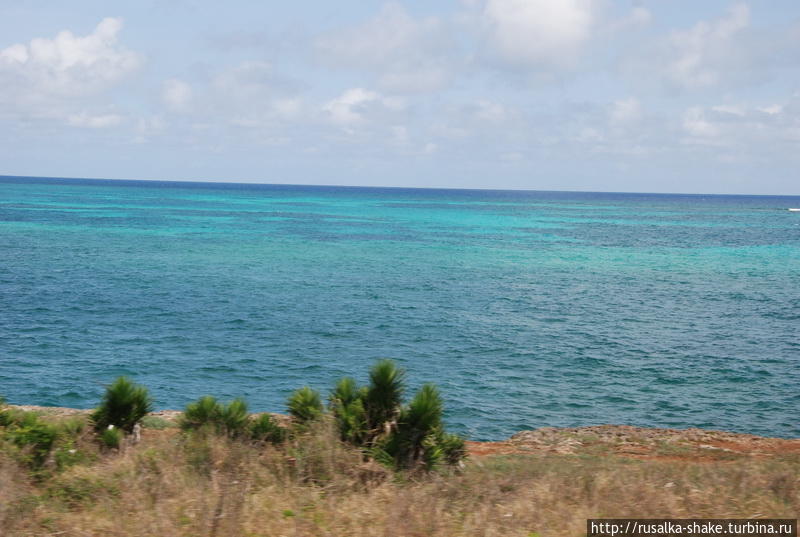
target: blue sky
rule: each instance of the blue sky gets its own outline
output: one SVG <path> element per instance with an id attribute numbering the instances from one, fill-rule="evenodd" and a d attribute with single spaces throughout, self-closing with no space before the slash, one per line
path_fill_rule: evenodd
<path id="1" fill-rule="evenodd" d="M 105 178 L 430 187 L 713 193 L 800 194 L 800 2 L 545 0 L 467 0 L 447 2 L 356 2 L 280 3 L 174 1 L 170 2 L 0 1 L 0 174 Z"/>

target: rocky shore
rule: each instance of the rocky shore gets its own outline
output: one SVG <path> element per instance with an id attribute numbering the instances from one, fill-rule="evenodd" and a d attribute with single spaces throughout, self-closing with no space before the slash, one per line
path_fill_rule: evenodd
<path id="1" fill-rule="evenodd" d="M 736 460 L 745 457 L 768 457 L 781 454 L 800 453 L 800 438 L 790 439 L 762 437 L 748 434 L 692 428 L 686 429 L 652 428 L 623 425 L 597 425 L 570 428 L 546 427 L 528 431 L 522 431 L 503 441 L 467 441 L 470 456 L 555 454 L 570 455 L 615 455 L 640 459 L 712 461 Z M 91 410 L 57 407 L 45 407 L 29 405 L 8 405 L 26 411 L 35 411 L 45 415 L 60 416 L 87 415 Z M 162 420 L 169 425 L 174 425 L 182 412 L 175 410 L 160 410 L 149 414 L 148 418 Z M 289 420 L 285 415 L 273 414 L 280 420 Z"/>

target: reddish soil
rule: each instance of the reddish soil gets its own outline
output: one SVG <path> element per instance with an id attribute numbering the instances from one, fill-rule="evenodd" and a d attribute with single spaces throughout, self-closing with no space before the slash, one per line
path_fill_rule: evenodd
<path id="1" fill-rule="evenodd" d="M 545 428 L 517 433 L 508 440 L 499 442 L 467 442 L 470 455 L 479 457 L 488 455 L 565 454 L 614 455 L 642 459 L 705 461 L 735 460 L 745 457 L 766 457 L 793 454 L 800 456 L 800 439 L 765 438 L 753 435 L 697 429 L 664 429 L 614 425 L 603 425 L 575 428 Z"/>

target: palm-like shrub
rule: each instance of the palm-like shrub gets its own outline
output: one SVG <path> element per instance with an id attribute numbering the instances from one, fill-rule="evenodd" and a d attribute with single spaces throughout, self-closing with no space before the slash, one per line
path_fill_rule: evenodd
<path id="1" fill-rule="evenodd" d="M 402 396 L 404 389 L 404 372 L 389 360 L 382 360 L 375 364 L 370 371 L 370 385 L 360 389 L 352 378 L 343 378 L 336 385 L 330 396 L 330 409 L 334 416 L 341 439 L 363 448 L 366 453 L 382 463 L 397 469 L 430 469 L 442 463 L 452 465 L 458 464 L 466 455 L 464 439 L 456 435 L 446 433 L 442 422 L 443 404 L 438 389 L 432 384 L 424 384 L 407 406 L 402 406 Z"/>
<path id="2" fill-rule="evenodd" d="M 364 408 L 366 412 L 367 425 L 370 430 L 370 436 L 374 438 L 383 433 L 386 425 L 394 421 L 399 414 L 404 390 L 404 381 L 405 373 L 393 361 L 386 359 L 376 363 L 369 372 L 370 383 L 364 398 Z"/>
<path id="3" fill-rule="evenodd" d="M 132 432 L 134 427 L 146 414 L 152 410 L 152 400 L 147 389 L 134 383 L 128 377 L 119 377 L 107 388 L 100 406 L 96 409 L 91 418 L 95 428 L 98 432 L 107 429 L 110 424 L 128 433 Z"/>
<path id="4" fill-rule="evenodd" d="M 270 415 L 265 413 L 259 416 L 252 421 L 250 425 L 250 435 L 253 440 L 260 442 L 267 442 L 277 444 L 283 442 L 286 437 L 286 430 L 277 423 Z"/>
<path id="5" fill-rule="evenodd" d="M 243 433 L 248 426 L 249 416 L 246 402 L 242 399 L 238 398 L 223 406 L 220 415 L 220 425 L 223 432 L 230 436 L 237 436 Z"/>
<path id="6" fill-rule="evenodd" d="M 185 430 L 193 430 L 205 428 L 216 427 L 219 422 L 222 411 L 222 405 L 212 396 L 203 396 L 196 401 L 187 405 L 180 420 L 180 427 Z"/>
<path id="7" fill-rule="evenodd" d="M 236 399 L 227 404 L 220 403 L 212 396 L 204 396 L 187 406 L 180 421 L 181 428 L 185 430 L 208 430 L 233 437 L 243 434 L 247 429 L 249 418 L 246 402 L 242 399 Z"/>
<path id="8" fill-rule="evenodd" d="M 356 445 L 362 445 L 365 441 L 368 433 L 367 418 L 364 402 L 367 392 L 367 388 L 359 388 L 354 379 L 347 377 L 339 381 L 330 396 L 330 408 L 335 418 L 341 439 Z"/>
<path id="9" fill-rule="evenodd" d="M 419 460 L 425 448 L 425 440 L 441 429 L 442 423 L 443 404 L 437 388 L 431 384 L 425 384 L 417 393 L 409 405 L 402 411 L 398 426 L 398 436 L 402 436 L 407 444 L 408 455 L 413 462 Z"/>
<path id="10" fill-rule="evenodd" d="M 419 390 L 410 404 L 401 411 L 395 430 L 376 445 L 392 459 L 394 467 L 401 468 L 410 468 L 424 461 L 426 467 L 431 467 L 442 458 L 437 449 L 438 445 L 435 441 L 435 435 L 441 428 L 442 403 L 437 388 L 430 384 L 426 384 Z"/>
<path id="11" fill-rule="evenodd" d="M 306 423 L 314 420 L 321 416 L 323 411 L 322 401 L 319 392 L 307 386 L 306 386 L 295 391 L 289 398 L 287 402 L 289 412 L 299 423 Z"/>
<path id="12" fill-rule="evenodd" d="M 449 465 L 458 465 L 467 455 L 465 439 L 458 435 L 444 432 L 442 429 L 435 434 L 436 443 L 441 452 L 441 460 Z"/>

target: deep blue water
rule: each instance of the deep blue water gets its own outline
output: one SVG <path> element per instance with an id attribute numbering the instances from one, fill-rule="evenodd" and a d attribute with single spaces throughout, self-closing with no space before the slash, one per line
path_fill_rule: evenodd
<path id="1" fill-rule="evenodd" d="M 772 197 L 399 189 L 7 178 L 0 178 L 0 392 L 12 403 L 86 407 L 95 406 L 106 383 L 125 373 L 151 388 L 159 408 L 179 408 L 202 394 L 247 398 L 253 410 L 282 411 L 289 392 L 305 383 L 326 391 L 337 378 L 348 374 L 364 381 L 369 365 L 378 357 L 393 357 L 407 369 L 410 389 L 434 380 L 444 392 L 449 426 L 476 439 L 500 439 L 526 428 L 607 423 L 677 427 L 695 426 L 778 436 L 800 436 L 800 214 L 785 209 L 800 206 L 800 197 Z"/>

